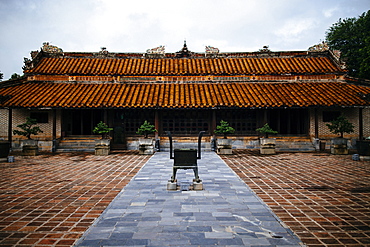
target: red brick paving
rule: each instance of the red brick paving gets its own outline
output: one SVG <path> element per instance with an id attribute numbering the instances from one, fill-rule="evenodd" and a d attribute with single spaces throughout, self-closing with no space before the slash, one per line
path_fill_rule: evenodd
<path id="1" fill-rule="evenodd" d="M 282 153 L 275 155 L 259 155 L 258 151 L 242 150 L 236 150 L 233 155 L 221 156 L 225 161 L 275 213 L 281 220 L 297 234 L 306 245 L 311 247 L 322 246 L 370 246 L 370 161 L 352 161 L 351 155 L 332 155 L 325 153 Z"/>
<path id="2" fill-rule="evenodd" d="M 0 246 L 72 246 L 75 241 L 79 239 L 87 229 L 146 162 L 150 156 L 139 155 L 133 150 L 120 153 L 115 153 L 108 156 L 95 156 L 91 154 L 63 154 L 51 155 L 45 154 L 34 157 L 15 156 L 15 163 L 0 163 Z"/>
<path id="3" fill-rule="evenodd" d="M 102 212 L 149 158 L 132 151 L 128 151 L 107 156 L 96 156 L 89 154 L 73 154 L 41 155 L 34 157 L 15 156 L 16 163 L 0 163 L 0 246 L 70 246 L 81 237 L 84 232 Z M 283 153 L 275 155 L 261 156 L 257 151 L 243 150 L 235 150 L 233 155 L 222 156 L 226 162 L 271 208 L 301 239 L 309 247 L 324 246 L 370 246 L 370 162 L 352 161 L 349 155 L 341 156 L 322 153 Z"/>

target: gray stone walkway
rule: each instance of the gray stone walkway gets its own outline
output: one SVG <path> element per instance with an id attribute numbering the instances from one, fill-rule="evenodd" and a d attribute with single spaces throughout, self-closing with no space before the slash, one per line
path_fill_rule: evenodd
<path id="1" fill-rule="evenodd" d="M 159 152 L 154 155 L 114 200 L 78 242 L 76 246 L 208 246 L 302 246 L 300 240 L 292 233 L 230 168 L 213 152 L 202 152 L 202 159 L 198 160 L 199 176 L 203 181 L 204 191 L 166 191 L 167 180 L 171 177 L 173 160 L 169 159 L 169 152 Z M 178 170 L 177 180 L 191 182 L 194 177 L 192 170 Z"/>

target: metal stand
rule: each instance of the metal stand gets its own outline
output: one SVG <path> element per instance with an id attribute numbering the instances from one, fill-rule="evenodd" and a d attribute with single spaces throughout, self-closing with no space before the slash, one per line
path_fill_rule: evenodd
<path id="1" fill-rule="evenodd" d="M 201 138 L 205 132 L 201 131 L 198 136 L 198 150 L 194 149 L 175 149 L 173 153 L 172 137 L 170 132 L 167 133 L 169 137 L 170 145 L 170 159 L 174 159 L 173 172 L 171 178 L 168 183 L 167 188 L 169 190 L 177 190 L 176 178 L 176 174 L 178 169 L 192 169 L 194 172 L 194 176 L 195 178 L 192 186 L 194 190 L 202 190 L 203 188 L 201 179 L 199 178 L 197 162 L 198 159 L 201 159 Z"/>

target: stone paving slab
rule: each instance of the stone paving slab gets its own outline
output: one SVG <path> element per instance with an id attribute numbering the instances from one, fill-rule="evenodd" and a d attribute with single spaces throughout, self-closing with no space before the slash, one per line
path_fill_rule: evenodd
<path id="1" fill-rule="evenodd" d="M 204 191 L 167 191 L 166 186 L 172 172 L 173 160 L 169 160 L 169 153 L 156 153 L 118 195 L 98 219 L 74 246 L 215 246 L 302 246 L 301 242 L 228 166 L 214 152 L 206 152 L 198 162 L 200 177 L 203 181 Z M 177 180 L 191 182 L 194 177 L 192 170 L 177 170 Z"/>

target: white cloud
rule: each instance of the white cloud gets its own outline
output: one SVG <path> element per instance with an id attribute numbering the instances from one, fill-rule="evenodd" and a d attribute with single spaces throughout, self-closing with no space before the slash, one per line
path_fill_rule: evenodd
<path id="1" fill-rule="evenodd" d="M 108 51 L 117 52 L 144 52 L 148 49 L 165 44 L 167 53 L 181 50 L 185 38 L 190 51 L 204 52 L 204 45 L 217 46 L 221 52 L 255 51 L 268 44 L 271 50 L 304 50 L 324 39 L 326 30 L 340 18 L 353 17 L 358 16 L 368 9 L 368 0 L 339 1 L 335 0 L 322 1 L 318 0 L 282 0 L 278 1 L 262 0 L 190 0 L 186 1 L 178 0 L 68 0 L 0 0 L 0 29 L 2 36 L 0 43 L 0 68 L 6 80 L 14 72 L 22 74 L 23 57 L 29 57 L 29 51 L 40 49 L 43 42 L 48 41 L 60 47 L 65 51 L 84 51 L 97 52 L 102 47 L 107 47 Z"/>
<path id="2" fill-rule="evenodd" d="M 333 7 L 335 8 L 325 9 L 324 8 L 323 13 L 326 18 L 329 18 L 333 16 L 336 11 L 338 11 L 338 8 L 337 7 Z"/>
<path id="3" fill-rule="evenodd" d="M 281 43 L 293 43 L 298 42 L 300 41 L 302 37 L 306 36 L 305 34 L 307 33 L 317 25 L 317 23 L 315 19 L 311 18 L 306 18 L 308 19 L 292 19 L 288 20 L 283 24 L 281 28 L 277 29 L 274 33 Z"/>

